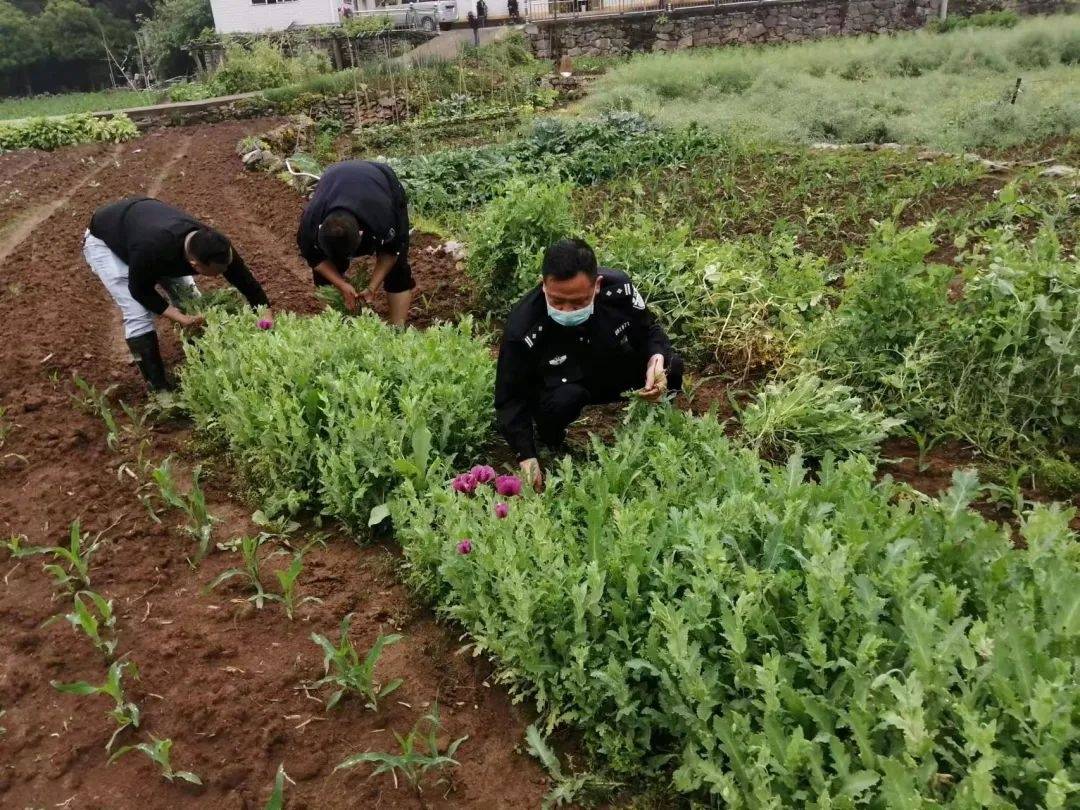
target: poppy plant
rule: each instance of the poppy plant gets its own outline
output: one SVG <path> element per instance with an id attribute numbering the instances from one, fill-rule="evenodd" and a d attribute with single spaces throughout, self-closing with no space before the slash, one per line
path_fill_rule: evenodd
<path id="1" fill-rule="evenodd" d="M 516 496 L 521 493 L 522 487 L 520 480 L 515 475 L 503 475 L 497 477 L 495 481 L 495 488 L 499 495 L 506 496 Z"/>
<path id="2" fill-rule="evenodd" d="M 477 486 L 477 482 L 471 473 L 462 473 L 453 479 L 451 483 L 452 488 L 457 492 L 463 494 L 472 494 L 475 490 Z"/>
<path id="3" fill-rule="evenodd" d="M 503 502 L 499 502 L 494 505 L 494 512 L 497 518 L 503 519 L 507 517 L 509 513 L 509 507 L 507 503 Z"/>
<path id="4" fill-rule="evenodd" d="M 471 553 L 473 547 L 470 539 L 466 538 L 461 540 L 457 545 L 457 550 L 460 554 L 465 555 Z"/>
<path id="5" fill-rule="evenodd" d="M 473 477 L 478 484 L 486 484 L 495 481 L 497 477 L 496 471 L 491 466 L 485 465 L 479 465 L 472 468 L 469 474 Z"/>

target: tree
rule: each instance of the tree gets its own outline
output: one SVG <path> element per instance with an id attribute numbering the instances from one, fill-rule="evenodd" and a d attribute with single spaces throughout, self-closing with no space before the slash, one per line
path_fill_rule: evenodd
<path id="1" fill-rule="evenodd" d="M 45 51 L 37 35 L 30 17 L 6 0 L 0 0 L 0 42 L 3 46 L 0 50 L 0 73 L 12 76 L 23 74 L 32 66 L 43 58 Z"/>
<path id="2" fill-rule="evenodd" d="M 204 29 L 213 27 L 214 21 L 209 0 L 161 0 L 154 7 L 153 17 L 145 22 L 141 29 L 146 46 L 148 59 L 160 78 L 188 71 L 191 60 L 181 48 L 200 35 Z"/>
<path id="3" fill-rule="evenodd" d="M 37 20 L 39 35 L 48 48 L 51 56 L 58 61 L 106 60 L 105 41 L 114 53 L 121 52 L 132 43 L 133 30 L 131 25 L 116 18 L 103 8 L 93 9 L 74 0 L 48 0 L 44 10 Z"/>

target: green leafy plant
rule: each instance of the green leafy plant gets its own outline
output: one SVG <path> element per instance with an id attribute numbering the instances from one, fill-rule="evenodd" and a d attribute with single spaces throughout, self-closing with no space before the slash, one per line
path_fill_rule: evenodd
<path id="1" fill-rule="evenodd" d="M 526 729 L 526 742 L 529 750 L 541 763 L 553 781 L 553 786 L 545 798 L 543 805 L 544 810 L 550 808 L 573 804 L 584 796 L 590 796 L 602 792 L 608 792 L 619 786 L 618 782 L 602 779 L 591 773 L 565 773 L 558 756 L 551 748 L 535 724 L 530 724 Z"/>
<path id="2" fill-rule="evenodd" d="M 158 488 L 158 493 L 162 501 L 170 507 L 181 510 L 189 520 L 184 529 L 199 544 L 195 560 L 196 564 L 203 559 L 210 550 L 212 545 L 214 523 L 218 521 L 208 510 L 204 493 L 200 485 L 201 465 L 197 465 L 193 470 L 190 489 L 186 494 L 179 491 L 173 477 L 170 457 L 163 460 L 161 464 L 152 470 L 152 477 Z"/>
<path id="3" fill-rule="evenodd" d="M 332 709 L 346 694 L 355 693 L 367 699 L 366 707 L 376 712 L 378 702 L 401 686 L 403 682 L 399 677 L 383 684 L 376 681 L 374 671 L 384 647 L 399 642 L 402 638 L 401 634 L 380 635 L 362 660 L 348 636 L 353 614 L 348 614 L 342 619 L 339 629 L 339 639 L 336 645 L 324 636 L 313 632 L 311 638 L 323 651 L 324 677 L 313 683 L 311 688 L 320 688 L 327 685 L 336 686 L 327 703 L 327 710 Z"/>
<path id="4" fill-rule="evenodd" d="M 309 602 L 316 603 L 322 603 L 320 598 L 312 596 L 301 597 L 297 602 L 296 587 L 298 579 L 303 569 L 303 552 L 299 552 L 294 555 L 288 568 L 274 572 L 281 587 L 280 599 L 285 609 L 287 617 L 292 620 L 297 607 Z"/>
<path id="5" fill-rule="evenodd" d="M 564 458 L 550 470 L 543 494 L 515 499 L 511 519 L 492 519 L 492 497 L 464 496 L 445 486 L 412 493 L 409 481 L 391 510 L 412 585 L 470 633 L 473 653 L 491 656 L 511 690 L 536 700 L 541 731 L 569 724 L 579 731 L 584 748 L 616 777 L 669 779 L 687 797 L 752 797 L 763 806 L 814 806 L 844 798 L 847 806 L 960 806 L 976 795 L 985 805 L 1064 806 L 1071 797 L 1066 762 L 1080 740 L 1073 718 L 1080 696 L 1073 670 L 1080 636 L 1080 551 L 1069 510 L 1040 504 L 1019 518 L 1021 549 L 1014 546 L 1011 528 L 992 524 L 968 507 L 983 489 L 972 472 L 956 472 L 952 487 L 938 498 L 916 495 L 857 454 L 841 462 L 827 453 L 811 475 L 797 456 L 775 465 L 729 440 L 718 420 L 638 403 L 612 444 L 595 441 L 586 459 Z M 459 549 L 460 538 L 473 538 L 466 553 Z"/>
<path id="6" fill-rule="evenodd" d="M 158 766 L 162 776 L 170 782 L 177 778 L 198 785 L 202 784 L 200 777 L 189 771 L 174 771 L 171 762 L 171 750 L 173 743 L 171 739 L 160 739 L 150 735 L 152 742 L 126 746 L 119 749 L 110 757 L 109 762 L 111 764 L 121 757 L 133 751 L 142 753 Z"/>
<path id="7" fill-rule="evenodd" d="M 81 631 L 103 655 L 107 661 L 111 661 L 115 655 L 118 640 L 116 636 L 115 621 L 111 600 L 107 600 L 98 593 L 91 591 L 79 591 L 73 595 L 73 612 L 54 617 L 45 624 L 50 624 L 62 618 L 68 622 L 77 631 Z M 84 597 L 89 599 L 92 609 Z"/>
<path id="8" fill-rule="evenodd" d="M 741 425 L 747 439 L 758 451 L 770 454 L 789 454 L 798 446 L 807 457 L 821 458 L 827 453 L 842 456 L 858 453 L 874 455 L 880 442 L 891 432 L 902 424 L 902 420 L 888 417 L 884 413 L 865 410 L 861 401 L 848 386 L 825 380 L 813 373 L 804 372 L 768 384 L 740 411 Z"/>
<path id="9" fill-rule="evenodd" d="M 263 810 L 284 810 L 285 806 L 284 797 L 285 782 L 287 777 L 283 763 L 280 763 L 275 776 L 274 783 L 271 793 Z"/>
<path id="10" fill-rule="evenodd" d="M 275 594 L 267 593 L 262 584 L 258 552 L 264 540 L 261 536 L 241 538 L 239 543 L 244 567 L 229 569 L 221 573 L 205 588 L 206 592 L 212 591 L 220 585 L 236 577 L 242 577 L 254 593 L 247 599 L 255 604 L 256 608 L 262 610 L 265 600 L 278 598 Z"/>
<path id="11" fill-rule="evenodd" d="M 42 549 L 41 552 L 51 555 L 56 562 L 45 564 L 43 569 L 52 576 L 57 587 L 62 590 L 73 594 L 79 591 L 88 591 L 91 586 L 89 575 L 89 567 L 92 556 L 99 546 L 104 532 L 99 533 L 94 539 L 88 542 L 82 531 L 81 522 L 77 519 L 70 525 L 68 545 Z"/>
<path id="12" fill-rule="evenodd" d="M 107 119 L 97 117 L 88 113 L 82 113 L 52 118 L 34 118 L 13 122 L 0 122 L 0 151 L 27 148 L 51 150 L 64 146 L 103 141 L 117 143 L 133 139 L 139 135 L 138 129 L 128 117 L 121 113 Z"/>
<path id="13" fill-rule="evenodd" d="M 443 751 L 439 750 L 437 738 L 441 728 L 437 703 L 431 712 L 422 717 L 404 737 L 394 731 L 394 736 L 399 745 L 400 753 L 368 752 L 351 756 L 338 765 L 335 770 L 348 769 L 361 764 L 371 764 L 376 766 L 372 776 L 390 772 L 396 789 L 398 786 L 398 772 L 418 792 L 422 790 L 421 780 L 430 770 L 440 771 L 448 767 L 455 767 L 460 764 L 453 758 L 457 750 L 469 737 L 464 736 L 453 741 Z"/>
<path id="14" fill-rule="evenodd" d="M 74 383 L 83 396 L 75 398 L 82 409 L 88 413 L 95 415 L 102 419 L 106 427 L 106 443 L 110 450 L 118 451 L 121 432 L 113 412 L 109 395 L 116 386 L 111 386 L 103 390 L 99 390 L 78 375 L 73 375 Z"/>
<path id="15" fill-rule="evenodd" d="M 106 750 L 110 751 L 118 735 L 129 727 L 138 728 L 140 720 L 140 711 L 137 705 L 127 699 L 124 692 L 122 682 L 125 671 L 129 669 L 132 676 L 138 679 L 138 671 L 133 663 L 126 661 L 117 661 L 110 665 L 105 682 L 100 685 L 94 685 L 87 682 L 61 683 L 57 681 L 51 681 L 51 685 L 60 692 L 83 696 L 100 694 L 112 698 L 115 704 L 108 716 L 113 719 L 117 726 L 106 745 Z"/>

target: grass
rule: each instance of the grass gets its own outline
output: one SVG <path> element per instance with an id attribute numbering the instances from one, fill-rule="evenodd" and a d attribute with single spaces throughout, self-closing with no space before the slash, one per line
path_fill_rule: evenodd
<path id="1" fill-rule="evenodd" d="M 115 110 L 155 104 L 167 100 L 166 93 L 155 91 L 110 90 L 109 91 L 74 93 L 17 98 L 0 99 L 0 120 L 17 119 L 42 116 L 53 116 L 84 112 L 95 112 Z"/>
<path id="2" fill-rule="evenodd" d="M 714 49 L 638 57 L 602 76 L 584 106 L 588 110 L 630 109 L 654 115 L 663 123 L 680 126 L 694 122 L 739 140 L 768 143 L 857 142 L 900 142 L 953 150 L 1002 148 L 1070 133 L 1080 127 L 1080 15 L 1026 20 L 1012 29 L 962 29 L 942 35 L 926 31 L 888 37 L 839 39 L 779 47 Z M 1011 103 L 1017 77 L 1022 80 L 1019 96 Z"/>

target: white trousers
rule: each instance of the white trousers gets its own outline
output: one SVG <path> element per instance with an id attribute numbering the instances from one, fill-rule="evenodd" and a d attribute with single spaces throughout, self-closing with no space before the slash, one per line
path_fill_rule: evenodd
<path id="1" fill-rule="evenodd" d="M 128 287 L 128 266 L 105 243 L 87 230 L 84 236 L 83 254 L 89 266 L 99 278 L 121 311 L 123 319 L 125 338 L 130 339 L 154 331 L 154 314 L 133 298 Z M 192 276 L 163 278 L 161 283 L 173 305 L 177 306 L 184 297 L 198 297 L 200 293 Z"/>

